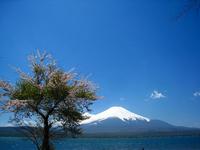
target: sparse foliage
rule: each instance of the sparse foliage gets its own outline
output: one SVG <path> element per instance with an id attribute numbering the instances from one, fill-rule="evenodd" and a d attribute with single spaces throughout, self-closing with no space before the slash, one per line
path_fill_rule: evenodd
<path id="1" fill-rule="evenodd" d="M 59 68 L 49 54 L 45 53 L 41 53 L 38 51 L 37 55 L 31 55 L 29 58 L 31 70 L 31 74 L 27 74 L 23 72 L 18 68 L 17 71 L 20 77 L 18 81 L 13 85 L 8 82 L 1 80 L 0 83 L 0 88 L 1 108 L 5 111 L 14 113 L 14 118 L 13 116 L 12 122 L 21 127 L 25 133 L 29 138 L 36 145 L 37 149 L 44 150 L 49 150 L 53 149 L 53 145 L 51 142 L 51 140 L 59 135 L 65 135 L 70 134 L 75 135 L 81 133 L 79 126 L 80 121 L 84 120 L 85 118 L 82 114 L 89 109 L 89 105 L 91 105 L 93 101 L 97 99 L 95 86 L 91 82 L 86 79 L 82 79 L 75 73 L 70 71 L 66 72 Z"/>

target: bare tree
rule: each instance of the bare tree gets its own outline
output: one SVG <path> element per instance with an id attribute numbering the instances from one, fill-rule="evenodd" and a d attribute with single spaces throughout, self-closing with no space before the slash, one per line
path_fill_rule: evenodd
<path id="1" fill-rule="evenodd" d="M 36 146 L 38 150 L 49 150 L 54 149 L 51 140 L 59 135 L 74 135 L 82 133 L 79 126 L 80 121 L 84 120 L 86 118 L 82 115 L 85 111 L 89 111 L 89 106 L 97 99 L 96 92 L 96 87 L 88 80 L 80 77 L 75 73 L 71 71 L 66 72 L 59 68 L 49 54 L 45 53 L 41 53 L 38 51 L 37 55 L 31 55 L 29 58 L 31 70 L 31 74 L 24 73 L 19 68 L 17 71 L 20 77 L 18 81 L 13 85 L 6 81 L 0 80 L 0 95 L 2 108 L 4 111 L 13 112 L 14 116 L 12 120 L 13 123 L 21 127 L 26 135 Z"/>

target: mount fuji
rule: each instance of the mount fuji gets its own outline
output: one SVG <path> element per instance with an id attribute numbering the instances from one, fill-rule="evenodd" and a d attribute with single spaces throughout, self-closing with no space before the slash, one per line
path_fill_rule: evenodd
<path id="1" fill-rule="evenodd" d="M 200 135 L 200 129 L 196 128 L 192 128 L 175 126 L 160 120 L 155 120 L 147 118 L 129 111 L 122 107 L 115 106 L 108 109 L 100 113 L 96 114 L 88 114 L 90 113 L 83 114 L 89 118 L 79 123 L 83 133 L 82 137 L 83 136 L 88 137 L 111 137 L 115 136 L 119 137 L 150 136 L 172 135 Z M 20 133 L 17 131 L 21 129 L 18 127 L 12 126 L 9 126 L 5 127 L 0 127 L 0 136 L 25 136 Z"/>
<path id="2" fill-rule="evenodd" d="M 122 107 L 119 107 L 115 106 L 113 107 L 112 107 L 98 114 L 94 115 L 87 113 L 84 115 L 89 117 L 89 119 L 85 120 L 82 122 L 80 123 L 82 124 L 86 124 L 91 123 L 98 122 L 111 118 L 117 118 L 124 122 L 125 122 L 129 120 L 135 121 L 137 120 L 149 122 L 151 120 L 147 118 L 137 114 L 131 112 Z"/>
<path id="3" fill-rule="evenodd" d="M 175 126 L 160 120 L 155 120 L 147 118 L 129 111 L 122 107 L 114 106 L 100 113 L 96 114 L 91 114 L 87 113 L 84 115 L 88 117 L 88 118 L 80 123 L 83 131 L 83 133 L 96 134 L 110 134 L 117 133 L 130 134 L 135 133 L 133 134 L 140 133 L 148 133 L 163 132 L 167 133 L 172 132 L 182 132 L 194 130 L 195 129 L 191 128 Z"/>

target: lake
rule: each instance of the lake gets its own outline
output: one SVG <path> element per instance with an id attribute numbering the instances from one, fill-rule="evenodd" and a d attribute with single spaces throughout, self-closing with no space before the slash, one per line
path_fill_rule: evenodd
<path id="1" fill-rule="evenodd" d="M 57 150 L 142 150 L 143 147 L 146 150 L 200 150 L 200 136 L 175 136 L 173 137 L 160 137 L 128 138 L 78 138 L 74 139 L 68 138 L 56 141 L 55 140 L 55 145 Z M 34 146 L 31 142 L 24 138 L 14 137 L 0 137 L 0 150 L 33 150 Z"/>

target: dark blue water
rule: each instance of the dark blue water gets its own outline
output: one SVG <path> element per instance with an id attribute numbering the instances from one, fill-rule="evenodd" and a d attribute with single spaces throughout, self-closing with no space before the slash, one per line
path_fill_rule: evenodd
<path id="1" fill-rule="evenodd" d="M 59 150 L 140 150 L 143 148 L 146 150 L 200 150 L 200 136 L 181 136 L 177 137 L 165 137 L 143 138 L 89 138 L 67 139 L 63 139 L 55 142 L 56 149 Z M 23 138 L 9 137 L 0 137 L 0 150 L 30 150 L 34 149 L 34 145 L 29 141 Z"/>

